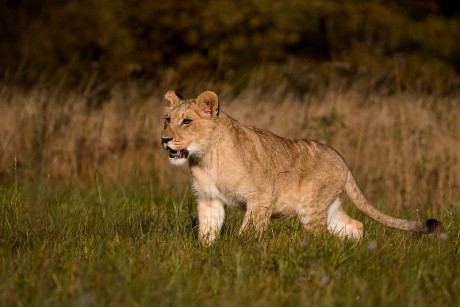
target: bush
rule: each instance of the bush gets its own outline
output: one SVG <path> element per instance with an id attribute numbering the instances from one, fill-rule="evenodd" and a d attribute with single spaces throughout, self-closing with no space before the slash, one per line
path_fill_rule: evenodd
<path id="1" fill-rule="evenodd" d="M 88 84 L 88 78 L 96 79 L 97 84 L 109 87 L 123 81 L 137 79 L 165 82 L 165 73 L 173 71 L 167 81 L 178 87 L 191 83 L 210 82 L 215 85 L 229 83 L 235 86 L 247 83 L 254 69 L 267 66 L 280 73 L 273 81 L 265 77 L 267 83 L 279 84 L 279 80 L 288 83 L 293 72 L 285 69 L 291 63 L 299 63 L 294 67 L 305 67 L 325 84 L 339 78 L 353 82 L 357 80 L 373 80 L 369 85 L 384 84 L 388 90 L 415 88 L 426 91 L 449 92 L 458 88 L 460 66 L 459 43 L 456 37 L 460 30 L 459 6 L 431 0 L 428 4 L 412 1 L 402 4 L 396 1 L 355 1 L 310 1 L 290 0 L 282 2 L 274 1 L 202 1 L 194 0 L 185 2 L 132 0 L 34 1 L 25 2 L 5 1 L 0 4 L 0 35 L 4 39 L 1 43 L 0 73 L 7 82 L 34 83 L 40 78 L 73 86 Z M 310 86 L 304 85 L 294 89 L 302 92 Z"/>

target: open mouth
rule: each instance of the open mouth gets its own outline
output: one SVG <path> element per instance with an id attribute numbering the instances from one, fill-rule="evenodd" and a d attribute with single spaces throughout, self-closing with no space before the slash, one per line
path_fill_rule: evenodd
<path id="1" fill-rule="evenodd" d="M 170 149 L 170 153 L 169 157 L 175 159 L 187 158 L 188 156 L 188 151 L 184 149 L 178 150 L 176 150 Z"/>

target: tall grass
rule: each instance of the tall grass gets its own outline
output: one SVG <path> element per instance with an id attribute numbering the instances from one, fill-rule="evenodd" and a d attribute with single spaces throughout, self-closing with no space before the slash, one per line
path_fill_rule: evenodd
<path id="1" fill-rule="evenodd" d="M 365 95 L 358 91 L 334 92 L 321 96 L 292 97 L 275 92 L 266 95 L 255 88 L 234 96 L 227 92 L 220 95 L 222 110 L 246 124 L 267 128 L 280 135 L 295 138 L 312 138 L 326 142 L 340 151 L 348 162 L 365 194 L 386 212 L 401 217 L 435 216 L 444 222 L 442 233 L 419 237 L 384 227 L 366 218 L 351 206 L 346 206 L 349 214 L 365 222 L 366 235 L 363 243 L 343 242 L 327 233 L 306 233 L 295 218 L 273 220 L 265 234 L 258 238 L 236 235 L 243 216 L 238 212 L 229 210 L 221 237 L 212 247 L 202 247 L 196 237 L 197 220 L 194 199 L 188 190 L 188 169 L 170 167 L 159 143 L 162 107 L 161 92 L 145 98 L 135 90 L 115 92 L 104 104 L 95 104 L 84 94 L 39 91 L 24 93 L 3 89 L 0 95 L 0 301 L 2 306 L 120 306 L 183 305 L 194 306 L 289 305 L 455 305 L 460 299 L 458 192 L 460 169 L 460 105 L 458 99 L 406 94 L 391 96 Z"/>
<path id="2" fill-rule="evenodd" d="M 458 97 L 447 98 L 404 93 L 391 96 L 376 96 L 359 91 L 337 92 L 332 90 L 323 95 L 296 97 L 278 93 L 261 93 L 256 87 L 241 93 L 235 97 L 228 93 L 220 93 L 221 109 L 246 124 L 268 129 L 284 137 L 317 139 L 334 147 L 345 157 L 360 186 L 371 199 L 382 198 L 392 208 L 399 208 L 403 205 L 438 207 L 443 203 L 456 204 L 460 179 L 460 102 Z M 144 98 L 134 89 L 114 93 L 108 101 L 96 106 L 83 94 L 35 91 L 26 94 L 5 90 L 0 96 L 0 182 L 9 182 L 14 173 L 26 179 L 90 187 L 134 184 L 148 182 L 162 188 L 187 186 L 188 176 L 186 169 L 170 168 L 159 143 L 159 138 L 162 127 L 162 92 Z M 190 97 L 200 93 L 185 93 Z"/>

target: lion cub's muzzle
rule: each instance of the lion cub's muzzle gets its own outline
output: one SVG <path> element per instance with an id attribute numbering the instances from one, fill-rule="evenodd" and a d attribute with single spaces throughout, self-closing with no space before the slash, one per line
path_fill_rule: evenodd
<path id="1" fill-rule="evenodd" d="M 170 148 L 167 148 L 170 150 L 170 154 L 169 157 L 175 159 L 187 158 L 188 156 L 188 151 L 184 149 L 178 150 L 174 150 Z"/>
<path id="2" fill-rule="evenodd" d="M 168 144 L 172 139 L 173 138 L 162 138 L 162 145 L 165 150 L 169 150 L 171 152 L 170 153 L 169 157 L 173 159 L 178 159 L 187 158 L 189 153 L 188 152 L 186 149 L 179 149 L 181 148 L 175 149 L 171 148 Z"/>

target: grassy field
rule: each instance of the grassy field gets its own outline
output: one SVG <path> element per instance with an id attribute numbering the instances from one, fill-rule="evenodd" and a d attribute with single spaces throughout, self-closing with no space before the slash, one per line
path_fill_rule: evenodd
<path id="1" fill-rule="evenodd" d="M 145 98 L 133 89 L 113 94 L 109 101 L 97 106 L 84 94 L 52 92 L 36 90 L 24 93 L 4 88 L 0 93 L 0 306 L 126 306 L 177 305 L 200 306 L 281 305 L 294 306 L 353 305 L 456 306 L 460 300 L 460 230 L 458 192 L 460 181 L 460 105 L 458 97 L 436 97 L 405 93 L 389 96 L 381 96 L 355 91 L 340 93 L 330 91 L 324 95 L 297 97 L 251 89 L 236 96 L 224 92 L 221 96 L 222 110 L 244 123 L 269 129 L 285 137 L 320 139 L 338 149 L 348 161 L 358 183 L 370 200 L 383 211 L 395 216 L 412 219 L 439 218 L 444 224 L 444 229 L 435 234 L 420 237 L 384 227 L 370 220 L 345 201 L 346 211 L 365 223 L 365 238 L 362 243 L 344 242 L 326 233 L 306 233 L 295 218 L 273 220 L 263 237 L 236 236 L 243 217 L 241 212 L 230 210 L 220 239 L 211 247 L 202 247 L 197 240 L 195 201 L 189 189 L 187 168 L 171 168 L 159 145 L 161 126 L 161 93 Z"/>
<path id="2" fill-rule="evenodd" d="M 122 187 L 106 190 L 50 189 L 44 186 L 13 183 L 2 188 L 0 203 L 0 300 L 3 306 L 94 306 L 137 306 L 166 305 L 211 306 L 321 305 L 454 306 L 460 299 L 460 224 L 454 209 L 444 205 L 437 215 L 447 227 L 440 233 L 421 237 L 383 227 L 347 206 L 348 210 L 365 222 L 366 237 L 363 243 L 343 242 L 325 233 L 306 233 L 295 218 L 273 220 L 267 233 L 260 238 L 236 236 L 242 217 L 241 211 L 230 211 L 221 237 L 215 245 L 207 248 L 199 245 L 196 238 L 196 216 L 193 198 L 189 193 L 162 193 L 147 185 L 132 190 Z M 410 212 L 398 211 L 399 216 L 411 216 Z"/>

